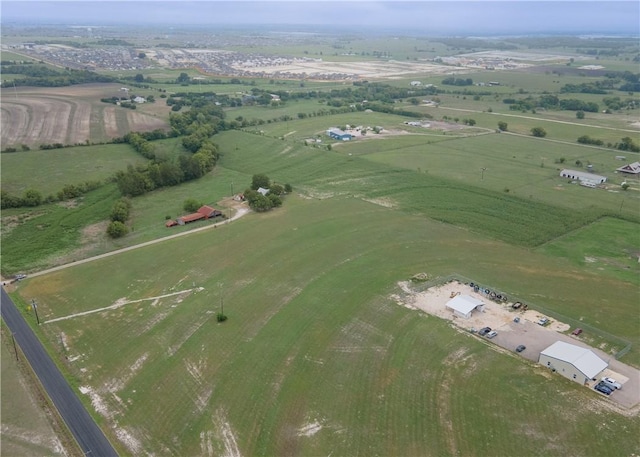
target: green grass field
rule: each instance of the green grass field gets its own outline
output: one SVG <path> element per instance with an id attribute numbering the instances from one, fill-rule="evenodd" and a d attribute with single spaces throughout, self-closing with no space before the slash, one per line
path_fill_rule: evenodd
<path id="1" fill-rule="evenodd" d="M 14 195 L 22 195 L 26 189 L 36 189 L 44 195 L 55 194 L 66 185 L 83 183 L 87 181 L 103 181 L 113 176 L 117 171 L 125 170 L 129 164 L 134 166 L 147 162 L 127 144 L 108 144 L 106 145 L 84 146 L 50 150 L 34 150 L 2 154 L 2 189 Z"/>
<path id="2" fill-rule="evenodd" d="M 538 454 L 542 448 L 545 455 L 635 453 L 637 422 L 601 408 L 593 393 L 509 355 L 495 351 L 482 342 L 456 331 L 443 321 L 397 306 L 388 294 L 395 292 L 395 283 L 423 270 L 437 276 L 456 272 L 547 304 L 564 312 L 578 306 L 585 321 L 638 341 L 634 326 L 623 322 L 636 305 L 624 300 L 637 286 L 590 273 L 567 261 L 470 234 L 464 230 L 348 197 L 317 200 L 289 197 L 282 209 L 263 215 L 252 215 L 224 227 L 29 280 L 19 288 L 20 297 L 36 297 L 44 321 L 132 300 L 149 299 L 41 326 L 55 351 L 74 360 L 71 374 L 78 386 L 101 401 L 100 414 L 107 423 L 131 435 L 129 453 L 137 449 L 164 454 L 197 455 L 212 447 L 217 454 L 226 452 L 224 436 L 233 436 L 242 455 L 298 455 L 351 454 L 432 455 Z M 606 300 L 620 308 L 601 322 L 602 289 L 611 290 Z M 592 427 L 606 422 L 606 439 L 592 437 Z M 222 301 L 229 320 L 221 325 L 214 321 Z M 204 289 L 158 299 L 151 298 L 194 288 Z M 56 343 L 63 332 L 67 337 L 67 350 Z"/>
<path id="3" fill-rule="evenodd" d="M 403 125 L 409 118 L 372 111 L 298 118 L 327 107 L 316 100 L 291 101 L 278 108 L 250 106 L 227 110 L 227 119 L 262 119 L 264 124 L 214 135 L 221 157 L 214 170 L 203 178 L 132 199 L 129 235 L 113 241 L 104 234 L 111 205 L 121 196 L 112 183 L 69 203 L 2 211 L 2 275 L 31 272 L 206 226 L 217 220 L 166 229 L 164 220 L 184 215 L 183 202 L 190 197 L 228 212 L 222 200 L 249 187 L 253 174 L 264 173 L 274 182 L 294 186 L 281 208 L 265 213 L 251 213 L 230 223 L 24 280 L 11 287 L 12 297 L 61 366 L 72 385 L 122 455 L 249 456 L 379 455 L 384 456 L 639 456 L 640 422 L 634 412 L 620 411 L 594 393 L 520 357 L 459 330 L 447 321 L 398 305 L 399 283 L 422 271 L 437 279 L 459 274 L 584 326 L 593 345 L 628 342 L 633 346 L 620 361 L 640 367 L 638 320 L 640 187 L 635 180 L 625 193 L 620 188 L 618 151 L 575 145 L 580 134 L 615 142 L 627 135 L 635 113 L 592 114 L 578 121 L 573 112 L 514 113 L 501 100 L 522 88 L 536 95 L 588 77 L 520 72 L 473 73 L 474 81 L 500 80 L 492 96 L 441 94 L 441 108 L 416 107 L 407 99 L 395 106 L 441 117 L 474 118 L 477 127 L 445 132 Z M 142 160 L 126 144 L 2 155 L 2 189 L 56 191 L 70 179 L 101 179 Z M 429 58 L 472 51 L 432 40 L 343 37 L 280 47 L 278 52 L 298 56 L 322 54 L 326 60 L 373 60 L 367 53 L 387 49 L 397 60 Z M 152 87 L 176 91 L 248 92 L 253 86 L 269 90 L 326 89 L 336 83 L 258 80 L 251 84 L 189 85 L 163 84 L 187 70 L 144 70 L 144 74 L 162 81 Z M 326 136 L 325 129 L 346 124 L 382 127 L 409 133 L 335 143 Z M 558 177 L 560 168 L 574 168 L 577 160 L 609 178 L 607 189 L 588 189 Z M 178 137 L 154 142 L 158 155 L 174 156 L 184 151 Z M 529 129 L 540 124 L 549 132 L 546 139 L 531 138 Z M 43 324 L 37 327 L 29 304 L 34 298 Z M 236 46 L 235 50 L 270 53 L 274 48 Z M 603 59 L 610 68 L 631 68 L 627 62 Z M 19 390 L 6 382 L 3 361 L 3 414 L 6 392 Z M 509 133 L 494 132 L 500 119 L 509 123 Z M 390 83 L 405 87 L 414 76 L 405 75 Z M 215 315 L 223 309 L 229 320 L 218 324 Z M 415 77 L 439 85 L 442 77 Z M 322 140 L 307 147 L 307 138 Z"/>

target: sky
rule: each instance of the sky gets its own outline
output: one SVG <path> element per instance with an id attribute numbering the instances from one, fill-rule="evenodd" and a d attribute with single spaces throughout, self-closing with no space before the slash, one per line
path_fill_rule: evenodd
<path id="1" fill-rule="evenodd" d="M 248 26 L 261 24 L 307 26 L 316 25 L 350 27 L 354 29 L 422 31 L 426 34 L 472 35 L 481 34 L 488 35 L 503 34 L 520 35 L 541 33 L 604 34 L 640 34 L 640 2 L 636 0 L 610 1 L 581 0 L 571 1 L 540 0 L 536 1 L 517 0 L 379 1 L 354 0 L 340 1 L 318 1 L 308 0 L 286 1 L 224 1 L 220 0 L 180 1 L 141 0 L 135 1 L 34 1 L 30 0 L 10 1 L 2 0 L 0 4 L 1 21 L 4 25 L 15 22 L 42 24 L 97 25 L 131 24 L 183 26 L 188 25 L 230 26 L 239 25 Z"/>

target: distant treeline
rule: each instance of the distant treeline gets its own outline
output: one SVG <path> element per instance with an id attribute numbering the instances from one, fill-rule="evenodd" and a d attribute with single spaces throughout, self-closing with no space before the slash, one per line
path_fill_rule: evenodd
<path id="1" fill-rule="evenodd" d="M 566 110 L 590 112 L 598 112 L 599 108 L 598 104 L 594 102 L 588 102 L 577 99 L 561 99 L 554 95 L 543 95 L 539 97 L 529 97 L 522 99 L 505 98 L 502 103 L 509 104 L 510 110 L 517 110 L 522 111 L 533 110 L 537 108 Z"/>
<path id="2" fill-rule="evenodd" d="M 86 70 L 76 70 L 72 69 L 60 70 L 53 69 L 43 65 L 25 64 L 16 65 L 12 64 L 9 65 L 1 64 L 0 69 L 1 74 L 15 74 L 24 75 L 25 77 L 8 80 L 3 80 L 0 87 L 25 86 L 52 87 L 57 87 L 88 83 L 107 83 L 116 82 L 116 78 L 106 75 L 102 75 Z"/>
<path id="3" fill-rule="evenodd" d="M 605 75 L 607 79 L 592 82 L 576 84 L 565 84 L 560 90 L 561 93 L 579 93 L 602 94 L 608 94 L 612 90 L 616 90 L 628 92 L 640 92 L 640 74 L 626 71 L 624 72 L 610 72 Z"/>

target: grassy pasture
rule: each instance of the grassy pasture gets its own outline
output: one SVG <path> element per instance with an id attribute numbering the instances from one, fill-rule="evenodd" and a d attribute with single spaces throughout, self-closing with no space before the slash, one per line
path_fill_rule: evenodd
<path id="1" fill-rule="evenodd" d="M 617 213 L 623 199 L 627 200 L 625 213 L 630 215 L 637 214 L 640 197 L 636 191 L 622 192 L 618 186 L 625 178 L 613 173 L 620 163 L 611 152 L 577 145 L 555 143 L 530 137 L 522 137 L 503 133 L 483 135 L 476 137 L 451 139 L 446 141 L 432 141 L 430 136 L 423 140 L 419 137 L 403 138 L 401 142 L 378 140 L 345 144 L 340 150 L 391 166 L 400 166 L 412 170 L 461 181 L 497 191 L 508 189 L 510 193 L 529 199 L 541 200 L 550 204 L 576 208 L 598 206 Z M 590 189 L 570 184 L 558 175 L 561 168 L 576 168 L 575 160 L 594 164 L 594 172 L 607 176 L 612 192 Z M 565 158 L 565 163 L 558 163 L 561 158 Z"/>
<path id="2" fill-rule="evenodd" d="M 573 264 L 595 273 L 606 274 L 640 285 L 640 264 L 637 259 L 640 254 L 640 234 L 636 225 L 628 222 L 609 218 L 605 218 L 596 222 L 577 231 L 564 236 L 540 247 L 537 251 L 569 260 Z M 606 240 L 605 244 L 601 240 Z"/>
<path id="3" fill-rule="evenodd" d="M 69 148 L 48 150 L 33 150 L 2 154 L 2 169 L 1 173 L 2 189 L 20 196 L 26 189 L 35 188 L 44 195 L 54 194 L 68 184 L 77 184 L 91 180 L 104 180 L 114 175 L 116 171 L 123 170 L 129 165 L 135 166 L 147 162 L 127 144 L 108 144 L 104 145 L 82 146 Z"/>
<path id="4" fill-rule="evenodd" d="M 75 201 L 62 204 L 50 204 L 28 209 L 26 208 L 2 210 L 2 271 L 3 275 L 43 268 L 57 263 L 65 256 L 75 252 L 76 258 L 66 260 L 77 260 L 93 252 L 95 239 L 105 239 L 106 224 L 99 225 L 108 219 L 112 204 L 121 196 L 114 183 L 88 193 Z M 91 244 L 87 253 L 87 243 Z"/>
<path id="5" fill-rule="evenodd" d="M 242 455 L 357 455 L 487 455 L 533 455 L 628 454 L 637 452 L 637 421 L 603 409 L 593 393 L 517 358 L 495 351 L 482 342 L 454 330 L 443 321 L 397 306 L 389 296 L 396 282 L 422 270 L 440 276 L 454 272 L 545 302 L 566 312 L 565 306 L 579 307 L 591 323 L 599 319 L 603 300 L 620 305 L 602 324 L 623 334 L 636 332 L 623 316 L 635 306 L 624 299 L 636 287 L 584 271 L 564 260 L 511 246 L 446 225 L 350 198 L 311 200 L 291 197 L 284 207 L 270 214 L 249 216 L 224 227 L 28 280 L 18 290 L 20 297 L 36 297 L 43 321 L 110 305 L 121 298 L 142 299 L 202 286 L 199 292 L 128 304 L 116 309 L 40 326 L 55 352 L 75 360 L 69 367 L 78 385 L 91 388 L 104 405 L 99 414 L 114 429 L 124 429 L 138 443 L 128 453 L 195 455 L 226 452 L 223 434 L 232 434 Z M 230 320 L 222 325 L 214 323 L 221 297 Z M 606 434 L 594 437 L 592 429 L 605 422 Z M 59 347 L 60 333 L 66 334 L 68 352 Z M 551 299 L 563 289 L 564 304 Z"/>
<path id="6" fill-rule="evenodd" d="M 281 182 L 287 182 L 304 189 L 314 196 L 321 197 L 340 195 L 355 195 L 384 202 L 399 209 L 467 227 L 518 244 L 535 245 L 553 238 L 590 222 L 600 216 L 603 210 L 590 207 L 580 210 L 567 211 L 564 207 L 530 198 L 528 192 L 521 196 L 503 192 L 503 187 L 494 190 L 458 180 L 444 179 L 433 174 L 423 173 L 417 170 L 377 164 L 363 158 L 348 156 L 341 152 L 333 151 L 329 152 L 267 138 L 257 144 L 253 135 L 237 132 L 225 132 L 217 137 L 222 150 L 236 150 L 224 158 L 223 165 L 234 170 L 243 170 L 248 174 L 264 172 Z M 443 141 L 437 145 L 450 144 Z M 479 167 L 476 176 L 480 178 Z"/>

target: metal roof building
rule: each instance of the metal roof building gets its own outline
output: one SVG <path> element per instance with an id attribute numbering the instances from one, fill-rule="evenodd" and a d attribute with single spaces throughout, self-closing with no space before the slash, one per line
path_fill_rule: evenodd
<path id="1" fill-rule="evenodd" d="M 563 376 L 581 384 L 585 384 L 589 381 L 597 378 L 598 374 L 602 372 L 609 364 L 601 359 L 594 353 L 588 349 L 561 341 L 557 341 L 540 353 L 539 362 L 540 363 L 556 371 Z"/>
<path id="2" fill-rule="evenodd" d="M 561 177 L 569 178 L 575 180 L 581 181 L 592 182 L 596 184 L 600 184 L 606 182 L 606 177 L 598 175 L 591 173 L 573 170 L 567 169 L 563 169 L 560 173 Z"/>
<path id="3" fill-rule="evenodd" d="M 466 295 L 458 295 L 446 303 L 446 308 L 451 309 L 455 315 L 465 318 L 470 318 L 472 311 L 477 309 L 481 311 L 485 304 L 480 300 L 470 296 Z"/>

